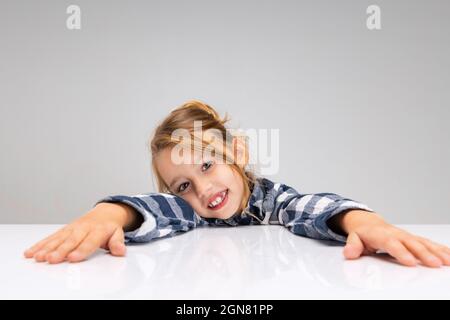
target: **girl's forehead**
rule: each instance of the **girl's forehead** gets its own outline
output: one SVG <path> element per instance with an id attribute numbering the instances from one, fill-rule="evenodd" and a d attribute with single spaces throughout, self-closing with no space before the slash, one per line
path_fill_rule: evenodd
<path id="1" fill-rule="evenodd" d="M 169 147 L 161 151 L 159 157 L 157 157 L 158 162 L 173 165 L 190 165 L 199 164 L 203 163 L 207 159 L 211 159 L 212 157 L 211 153 L 198 150 L 192 150 L 188 147 L 182 148 Z"/>

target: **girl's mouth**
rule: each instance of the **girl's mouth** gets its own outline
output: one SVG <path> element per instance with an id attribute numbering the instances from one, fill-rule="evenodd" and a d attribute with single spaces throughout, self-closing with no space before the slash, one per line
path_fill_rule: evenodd
<path id="1" fill-rule="evenodd" d="M 227 202 L 228 198 L 228 189 L 218 193 L 211 198 L 209 203 L 208 204 L 208 208 L 212 210 L 218 210 L 222 208 Z"/>

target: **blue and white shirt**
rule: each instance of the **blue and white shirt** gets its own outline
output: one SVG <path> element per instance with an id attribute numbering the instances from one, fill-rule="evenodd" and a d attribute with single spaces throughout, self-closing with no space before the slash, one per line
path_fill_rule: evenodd
<path id="1" fill-rule="evenodd" d="M 291 187 L 280 183 L 275 183 L 265 178 L 257 178 L 254 185 L 247 205 L 242 213 L 237 213 L 229 219 L 206 218 L 200 217 L 186 201 L 180 197 L 171 194 L 161 193 L 150 193 L 132 196 L 117 195 L 104 198 L 97 202 L 121 203 L 131 206 L 142 216 L 144 221 L 138 229 L 124 233 L 126 242 L 148 242 L 154 239 L 173 236 L 201 226 L 230 226 L 275 224 L 285 226 L 294 234 L 311 238 L 323 240 L 333 240 L 346 243 L 346 236 L 335 233 L 328 227 L 327 222 L 331 217 L 350 209 L 356 209 L 374 212 L 370 208 L 363 204 L 333 193 L 301 194 Z"/>

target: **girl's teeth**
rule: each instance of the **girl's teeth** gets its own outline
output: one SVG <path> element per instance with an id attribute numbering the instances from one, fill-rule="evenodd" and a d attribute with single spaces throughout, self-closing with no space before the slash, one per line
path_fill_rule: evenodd
<path id="1" fill-rule="evenodd" d="M 220 197 L 218 197 L 207 206 L 212 207 L 214 207 L 218 205 L 218 204 L 222 202 L 226 192 L 222 192 Z"/>

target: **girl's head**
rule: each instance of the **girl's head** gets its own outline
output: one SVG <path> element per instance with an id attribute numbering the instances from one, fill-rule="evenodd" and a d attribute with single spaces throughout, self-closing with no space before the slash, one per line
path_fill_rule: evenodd
<path id="1" fill-rule="evenodd" d="M 152 166 L 157 181 L 159 192 L 171 193 L 181 197 L 188 202 L 199 215 L 205 218 L 213 218 L 226 219 L 237 213 L 242 212 L 246 205 L 255 179 L 253 174 L 246 169 L 248 162 L 248 150 L 245 136 L 239 135 L 233 135 L 226 129 L 225 124 L 229 119 L 221 119 L 217 112 L 210 106 L 199 101 L 193 100 L 185 103 L 171 112 L 155 130 L 150 146 L 152 155 Z"/>

